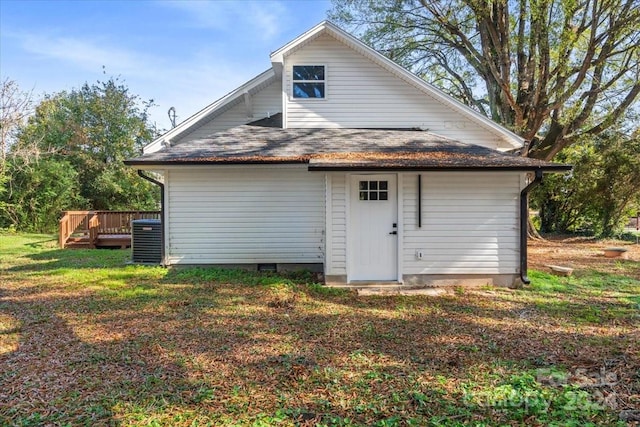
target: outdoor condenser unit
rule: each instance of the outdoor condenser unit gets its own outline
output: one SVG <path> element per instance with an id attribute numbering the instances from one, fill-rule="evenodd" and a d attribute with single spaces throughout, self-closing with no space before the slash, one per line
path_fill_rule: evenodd
<path id="1" fill-rule="evenodd" d="M 161 221 L 156 219 L 131 220 L 132 228 L 132 259 L 133 263 L 150 264 L 161 264 L 162 260 L 162 228 Z"/>

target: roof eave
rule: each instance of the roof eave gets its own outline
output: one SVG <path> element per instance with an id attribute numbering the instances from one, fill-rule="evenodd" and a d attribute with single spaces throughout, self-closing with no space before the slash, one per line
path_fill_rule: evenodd
<path id="1" fill-rule="evenodd" d="M 165 142 L 169 142 L 175 139 L 195 125 L 208 117 L 227 104 L 244 95 L 244 93 L 266 82 L 271 78 L 276 76 L 275 72 L 271 67 L 239 87 L 225 95 L 191 116 L 182 122 L 177 126 L 156 139 L 143 148 L 146 153 L 148 148 L 158 144 L 162 145 Z"/>
<path id="2" fill-rule="evenodd" d="M 324 20 L 315 26 L 288 43 L 271 53 L 270 59 L 273 64 L 282 64 L 284 61 L 284 57 L 293 49 L 297 47 L 300 43 L 304 43 L 317 35 L 328 27 L 328 25 L 333 25 L 328 21 Z"/>
<path id="3" fill-rule="evenodd" d="M 171 166 L 190 165 L 188 166 L 199 165 L 245 165 L 268 164 L 303 164 L 308 163 L 308 160 L 301 160 L 297 159 L 285 160 L 281 159 L 273 160 L 266 159 L 246 160 L 223 159 L 219 160 L 200 160 L 196 159 L 184 160 L 134 160 L 125 160 L 124 164 L 128 166 L 137 167 Z"/>
<path id="4" fill-rule="evenodd" d="M 400 165 L 344 164 L 333 164 L 321 163 L 298 158 L 286 159 L 273 159 L 265 158 L 253 160 L 230 158 L 232 159 L 202 160 L 196 159 L 174 160 L 145 160 L 133 159 L 124 161 L 125 165 L 146 168 L 160 166 L 203 165 L 247 165 L 270 164 L 309 164 L 308 171 L 387 171 L 391 170 L 408 171 L 513 171 L 532 172 L 540 170 L 546 173 L 562 173 L 572 170 L 572 165 L 557 164 L 537 166 L 513 165 L 452 165 L 428 166 L 412 165 L 404 166 Z"/>
<path id="5" fill-rule="evenodd" d="M 387 166 L 383 165 L 324 165 L 319 165 L 309 164 L 309 171 L 343 172 L 366 171 L 389 171 L 393 170 L 406 171 L 419 171 L 423 172 L 436 171 L 467 172 L 490 171 L 507 171 L 534 172 L 539 170 L 545 173 L 564 173 L 571 170 L 572 166 L 568 165 L 548 166 L 464 166 L 454 165 L 450 166 L 446 165 L 438 166 L 420 166 L 416 165 L 406 166 L 391 165 Z"/>

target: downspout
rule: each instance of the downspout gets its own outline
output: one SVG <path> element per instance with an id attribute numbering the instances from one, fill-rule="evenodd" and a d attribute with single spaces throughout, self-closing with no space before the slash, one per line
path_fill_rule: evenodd
<path id="1" fill-rule="evenodd" d="M 528 225 L 529 212 L 528 211 L 528 194 L 531 190 L 542 182 L 543 176 L 543 172 L 540 168 L 535 171 L 535 179 L 527 185 L 521 192 L 520 197 L 520 277 L 523 284 L 530 284 L 530 280 L 527 275 L 527 266 L 528 262 L 527 253 Z"/>
<path id="2" fill-rule="evenodd" d="M 162 266 L 165 262 L 165 232 L 164 234 L 165 226 L 165 211 L 164 188 L 164 184 L 161 182 L 151 177 L 144 174 L 142 170 L 138 169 L 137 172 L 140 177 L 160 187 L 161 195 L 161 215 L 160 213 L 161 221 L 161 254 Z"/>

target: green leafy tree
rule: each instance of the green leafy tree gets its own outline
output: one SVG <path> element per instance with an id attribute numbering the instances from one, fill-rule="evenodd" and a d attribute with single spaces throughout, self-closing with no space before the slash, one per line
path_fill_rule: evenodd
<path id="1" fill-rule="evenodd" d="M 640 92 L 640 2 L 635 0 L 387 0 L 334 0 L 330 18 L 359 32 L 365 42 L 499 123 L 513 130 L 530 142 L 522 154 L 549 160 L 567 146 L 602 133 L 618 123 L 635 104 Z"/>
<path id="2" fill-rule="evenodd" d="M 157 207 L 157 190 L 137 176 L 135 171 L 125 166 L 122 161 L 139 153 L 144 145 L 154 138 L 154 131 L 148 122 L 147 111 L 152 102 L 140 102 L 139 98 L 130 94 L 126 87 L 113 78 L 105 82 L 99 82 L 93 85 L 85 84 L 80 89 L 48 96 L 37 106 L 36 111 L 20 135 L 14 151 L 24 156 L 33 157 L 45 154 L 62 158 L 70 162 L 78 173 L 78 181 L 81 195 L 93 209 L 149 209 Z"/>
<path id="3" fill-rule="evenodd" d="M 77 180 L 78 173 L 68 161 L 51 157 L 43 158 L 33 162 L 25 158 L 13 156 L 7 159 L 6 166 L 9 178 L 5 184 L 4 193 L 0 195 L 4 200 L 4 204 L 0 205 L 1 221 L 0 226 L 7 227 L 12 226 L 22 231 L 37 232 L 49 232 L 56 229 L 60 212 L 85 206 L 86 202 L 80 195 Z"/>
<path id="4" fill-rule="evenodd" d="M 19 229 L 29 229 L 33 223 L 49 228 L 53 223 L 50 218 L 57 220 L 61 210 L 86 209 L 108 210 L 157 209 L 159 196 L 157 187 L 138 177 L 136 171 L 124 165 L 122 160 L 139 154 L 143 146 L 155 137 L 154 129 L 148 122 L 147 111 L 152 102 L 143 102 L 116 79 L 112 78 L 107 81 L 84 85 L 79 89 L 46 96 L 35 108 L 35 112 L 17 134 L 16 140 L 10 147 L 7 163 L 11 163 L 11 171 L 4 185 L 4 193 L 0 193 L 0 207 L 4 201 L 6 208 L 0 221 L 5 225 L 12 224 Z M 27 203 L 32 194 L 30 187 L 35 189 L 36 184 L 43 197 L 38 197 L 31 203 Z M 51 200 L 51 207 L 45 207 L 44 201 L 50 194 L 58 194 L 59 201 Z M 61 181 L 65 183 L 68 192 L 60 186 Z M 51 178 L 48 184 L 44 177 Z M 60 176 L 56 181 L 55 174 Z"/>
<path id="5" fill-rule="evenodd" d="M 571 174 L 566 176 L 549 176 L 535 194 L 533 201 L 540 209 L 541 229 L 547 232 L 565 232 L 588 231 L 606 237 L 614 235 L 622 230 L 629 217 L 635 214 L 640 206 L 640 132 L 636 132 L 632 137 L 613 132 L 606 132 L 597 138 L 580 143 L 563 151 L 559 156 L 560 160 L 573 164 L 574 168 Z"/>

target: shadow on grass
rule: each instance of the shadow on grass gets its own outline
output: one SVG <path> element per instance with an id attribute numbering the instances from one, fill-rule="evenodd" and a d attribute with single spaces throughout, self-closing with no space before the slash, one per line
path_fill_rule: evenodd
<path id="1" fill-rule="evenodd" d="M 30 298 L 28 302 L 17 302 L 11 291 L 3 290 L 0 296 L 0 314 L 13 318 L 20 325 L 12 330 L 1 331 L 3 335 L 18 334 L 19 339 L 14 350 L 0 355 L 0 389 L 4 398 L 0 401 L 0 425 L 32 425 L 76 423 L 82 425 L 120 425 L 122 420 L 118 412 L 144 414 L 177 405 L 196 405 L 202 397 L 202 383 L 189 377 L 181 363 L 165 353 L 166 335 L 141 333 L 135 326 L 144 323 L 145 316 L 134 311 L 153 302 L 143 294 L 116 297 L 87 296 Z M 115 317 L 109 320 L 79 324 L 68 321 L 100 313 L 112 313 Z M 89 324 L 94 328 L 105 328 L 88 333 L 83 327 Z M 123 311 L 131 311 L 130 315 L 114 314 Z M 94 310 L 97 305 L 103 309 Z"/>
<path id="2" fill-rule="evenodd" d="M 325 423 L 349 419 L 366 426 L 396 417 L 413 417 L 424 424 L 433 417 L 469 424 L 483 418 L 491 423 L 590 421 L 601 414 L 584 411 L 537 415 L 518 407 L 500 411 L 464 403 L 465 388 L 490 389 L 508 376 L 542 366 L 599 366 L 614 359 L 638 369 L 637 335 L 620 333 L 614 336 L 579 327 L 582 320 L 612 328 L 624 318 L 599 316 L 589 321 L 587 314 L 572 315 L 587 309 L 593 301 L 567 288 L 568 284 L 559 282 L 546 291 L 531 289 L 517 291 L 511 300 L 503 294 L 493 299 L 471 292 L 439 297 L 356 297 L 353 292 L 320 287 L 311 273 L 297 273 L 289 276 L 212 268 L 165 269 L 127 266 L 116 259 L 125 251 L 55 250 L 27 255 L 35 264 L 10 268 L 18 276 L 56 278 L 44 285 L 18 284 L 0 290 L 0 314 L 19 324 L 0 332 L 0 337 L 17 336 L 17 347 L 0 355 L 0 418 L 0 424 L 105 424 L 210 422 L 219 425 L 258 420 L 262 416 L 290 420 L 315 419 Z M 614 301 L 604 309 L 621 312 L 633 306 Z M 618 292 L 636 284 L 616 283 Z M 560 306 L 564 292 L 572 299 Z M 633 318 L 626 319 L 626 329 L 633 324 Z"/>
<path id="3" fill-rule="evenodd" d="M 68 268 L 80 269 L 85 268 L 115 268 L 124 267 L 131 258 L 131 251 L 118 249 L 54 249 L 25 255 L 24 258 L 34 261 L 31 263 L 9 267 L 8 271 L 33 271 L 40 272 Z"/>
<path id="4" fill-rule="evenodd" d="M 18 348 L 1 356 L 0 389 L 6 390 L 0 413 L 13 424 L 100 423 L 115 425 L 154 419 L 169 425 L 179 413 L 180 421 L 197 419 L 222 424 L 278 413 L 290 420 L 315 417 L 320 421 L 352 419 L 363 425 L 397 416 L 409 416 L 426 421 L 431 415 L 471 422 L 482 413 L 494 422 L 511 422 L 515 414 L 465 405 L 463 391 L 455 385 L 473 380 L 489 388 L 495 379 L 470 380 L 478 375 L 495 375 L 582 359 L 582 363 L 598 363 L 614 354 L 624 354 L 629 348 L 622 337 L 618 343 L 593 343 L 589 354 L 581 354 L 582 345 L 593 337 L 586 333 L 538 328 L 534 323 L 518 321 L 519 312 L 512 307 L 493 307 L 474 295 L 431 298 L 406 297 L 358 298 L 348 292 L 330 296 L 310 285 L 290 283 L 276 277 L 257 275 L 255 285 L 216 283 L 212 278 L 195 280 L 193 276 L 214 274 L 208 271 L 176 271 L 160 280 L 161 284 L 132 284 L 123 288 L 107 286 L 91 294 L 35 293 L 24 299 L 21 292 L 4 289 L 0 301 L 0 312 L 20 322 Z M 586 420 L 594 414 L 575 412 L 576 420 Z"/>

